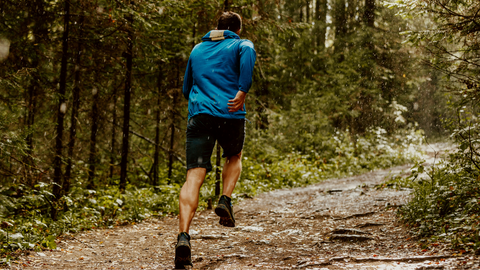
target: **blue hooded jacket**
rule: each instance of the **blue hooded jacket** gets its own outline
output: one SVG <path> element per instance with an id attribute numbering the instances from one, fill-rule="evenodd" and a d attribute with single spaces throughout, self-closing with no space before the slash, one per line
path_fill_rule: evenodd
<path id="1" fill-rule="evenodd" d="M 256 59 L 256 54 L 253 43 L 248 40 L 241 40 L 238 35 L 231 31 L 227 30 L 213 30 L 206 34 L 202 39 L 203 42 L 195 46 L 190 55 L 185 73 L 183 87 L 183 93 L 185 97 L 189 102 L 188 107 L 188 119 L 198 114 L 208 114 L 217 117 L 233 119 L 240 119 L 245 118 L 246 113 L 245 108 L 236 112 L 228 112 L 228 101 L 235 98 L 238 91 L 242 91 L 248 93 L 252 83 L 253 70 Z"/>

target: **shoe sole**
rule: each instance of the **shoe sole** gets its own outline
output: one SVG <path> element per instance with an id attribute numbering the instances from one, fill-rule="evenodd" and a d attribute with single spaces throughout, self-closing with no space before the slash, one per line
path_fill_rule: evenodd
<path id="1" fill-rule="evenodd" d="M 216 207 L 215 212 L 220 218 L 219 224 L 220 224 L 227 227 L 235 227 L 235 223 L 230 213 L 227 209 L 225 209 L 226 207 L 222 205 L 220 205 Z"/>
<path id="2" fill-rule="evenodd" d="M 176 248 L 175 265 L 175 269 L 188 269 L 192 267 L 193 266 L 191 260 L 190 261 L 191 255 L 191 249 L 187 246 L 180 246 Z"/>

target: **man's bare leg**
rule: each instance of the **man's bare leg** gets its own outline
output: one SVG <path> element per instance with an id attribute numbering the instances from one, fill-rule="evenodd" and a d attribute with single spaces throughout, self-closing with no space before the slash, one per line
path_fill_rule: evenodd
<path id="1" fill-rule="evenodd" d="M 242 168 L 241 158 L 242 152 L 239 153 L 239 154 L 229 157 L 226 158 L 226 163 L 225 161 L 222 174 L 223 186 L 223 195 L 225 195 L 229 197 L 231 197 L 233 191 L 240 176 Z"/>
<path id="2" fill-rule="evenodd" d="M 179 232 L 189 232 L 189 228 L 192 220 L 194 216 L 196 210 L 198 206 L 199 192 L 202 185 L 204 181 L 206 174 L 206 168 L 194 168 L 187 171 L 186 181 L 183 186 L 180 193 L 179 202 Z"/>
<path id="3" fill-rule="evenodd" d="M 241 152 L 238 155 L 227 157 L 223 170 L 222 174 L 223 182 L 223 194 L 220 198 L 216 208 L 215 207 L 215 212 L 220 218 L 219 223 L 224 226 L 231 227 L 235 227 L 235 220 L 231 202 L 231 196 L 240 175 L 242 167 L 241 160 Z"/>

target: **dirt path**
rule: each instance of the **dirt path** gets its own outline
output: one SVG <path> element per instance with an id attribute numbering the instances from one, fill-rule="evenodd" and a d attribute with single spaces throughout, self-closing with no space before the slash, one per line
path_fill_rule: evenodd
<path id="1" fill-rule="evenodd" d="M 408 170 L 408 165 L 377 171 L 358 176 L 330 180 L 309 187 L 275 191 L 263 194 L 253 199 L 246 199 L 234 206 L 237 219 L 237 227 L 232 229 L 220 226 L 216 215 L 210 210 L 197 213 L 191 229 L 194 269 L 256 269 L 260 268 L 279 269 L 479 269 L 479 257 L 472 255 L 460 255 L 454 254 L 441 245 L 422 249 L 396 220 L 395 212 L 397 207 L 405 203 L 409 195 L 409 190 L 374 190 L 373 186 L 384 181 L 389 175 Z M 61 239 L 55 251 L 32 253 L 21 258 L 12 268 L 21 269 L 172 269 L 178 221 L 176 217 L 167 217 L 160 219 L 152 219 L 139 224 L 81 233 L 74 237 Z"/>

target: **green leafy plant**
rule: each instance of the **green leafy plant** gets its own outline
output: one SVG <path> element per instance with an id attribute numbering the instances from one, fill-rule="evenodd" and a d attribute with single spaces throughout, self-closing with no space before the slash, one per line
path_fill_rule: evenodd
<path id="1" fill-rule="evenodd" d="M 110 227 L 129 222 L 136 222 L 154 216 L 160 216 L 170 213 L 178 213 L 177 201 L 179 189 L 179 185 L 138 188 L 130 185 L 124 194 L 120 193 L 117 186 L 111 186 L 104 189 L 90 190 L 79 187 L 74 187 L 69 194 L 62 197 L 57 204 L 51 202 L 52 194 L 48 191 L 49 185 L 41 183 L 33 188 L 21 185 L 14 187 L 1 187 L 0 192 L 0 200 L 2 204 L 0 219 L 0 253 L 6 253 L 18 249 L 56 249 L 55 239 L 61 235 L 101 227 Z M 50 215 L 52 206 L 60 209 L 57 219 L 53 220 Z M 13 196 L 12 193 L 22 192 L 20 196 Z"/>
<path id="2" fill-rule="evenodd" d="M 480 200 L 480 178 L 478 172 L 472 174 L 470 170 L 453 161 L 452 163 L 444 163 L 439 167 L 427 169 L 428 179 L 417 179 L 410 177 L 411 181 L 409 185 L 414 188 L 412 199 L 409 203 L 400 209 L 399 213 L 402 219 L 407 224 L 412 227 L 412 231 L 419 237 L 430 237 L 431 241 L 437 241 L 442 240 L 451 243 L 453 247 L 466 250 L 477 250 L 480 246 L 479 236 L 480 228 L 479 222 Z"/>

